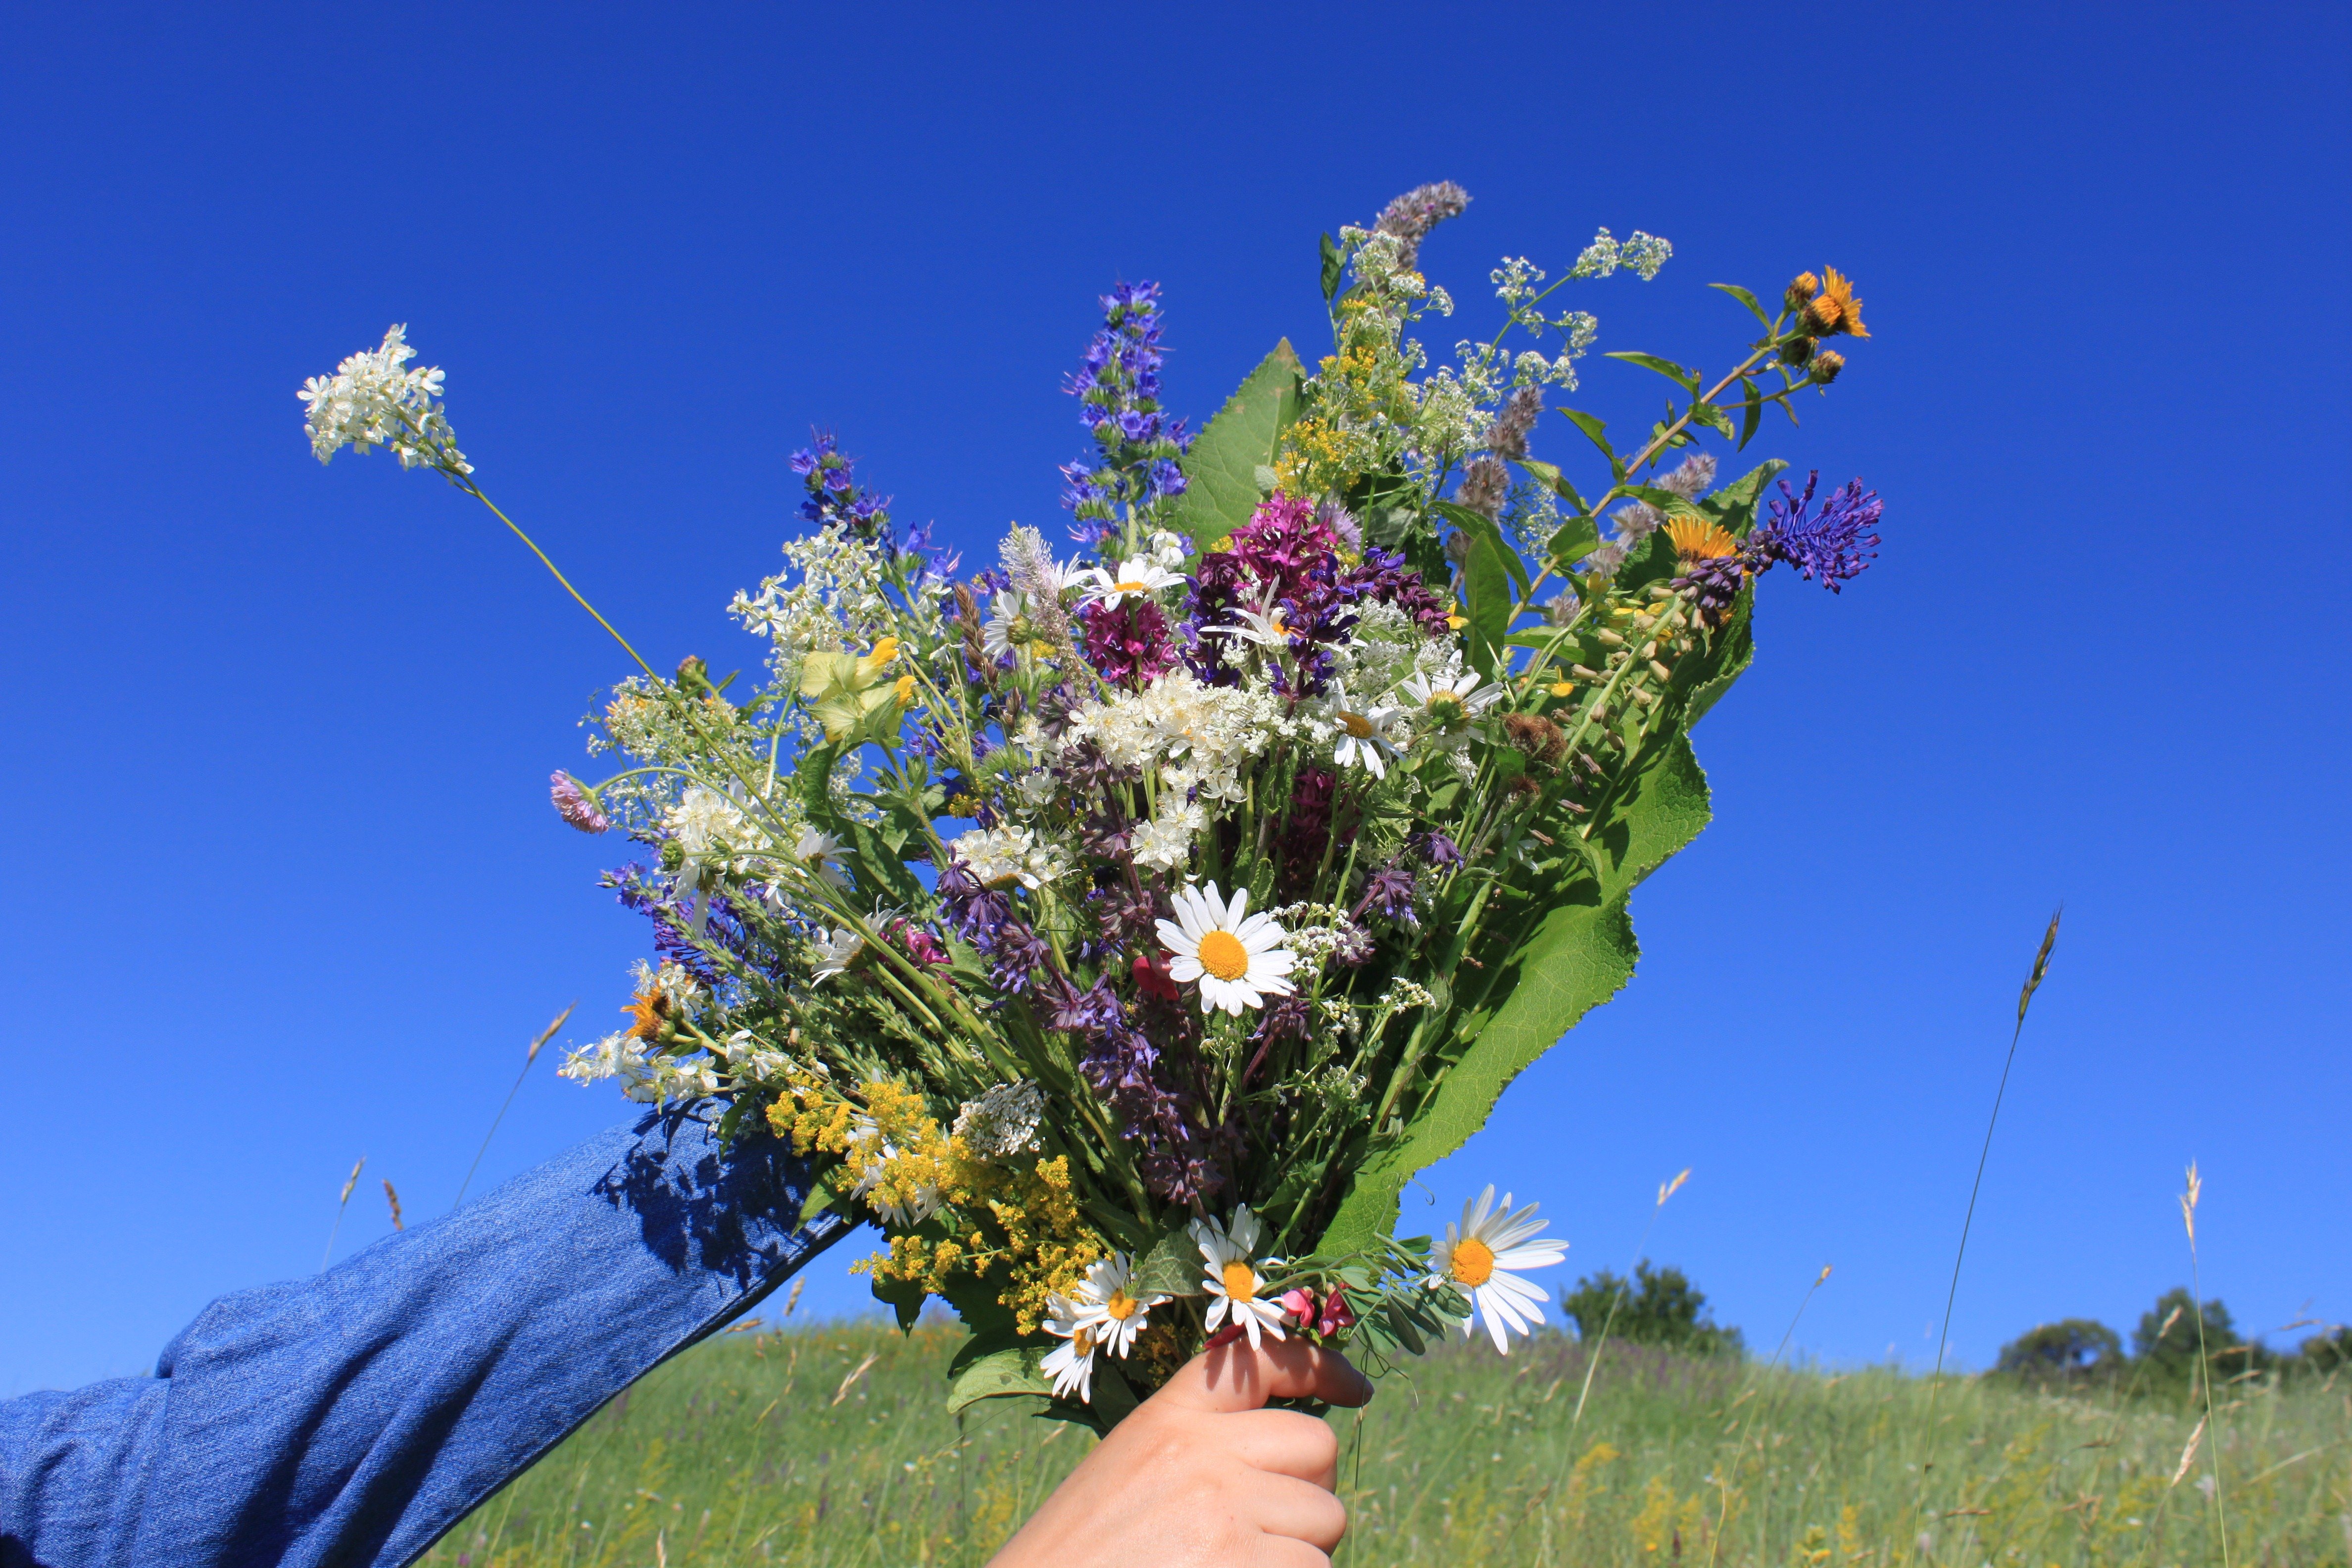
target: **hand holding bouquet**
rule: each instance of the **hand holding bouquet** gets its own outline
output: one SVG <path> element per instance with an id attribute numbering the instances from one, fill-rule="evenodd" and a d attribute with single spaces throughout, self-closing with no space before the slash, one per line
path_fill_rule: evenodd
<path id="1" fill-rule="evenodd" d="M 1439 1239 L 1392 1237 L 1402 1183 L 1476 1131 L 1509 1080 L 1632 973 L 1631 889 L 1705 826 L 1708 801 L 1686 733 L 1746 667 L 1756 581 L 1781 563 L 1835 591 L 1871 560 L 1880 504 L 1855 481 L 1821 500 L 1768 462 L 1725 484 L 1704 438 L 1744 448 L 1768 409 L 1837 378 L 1832 336 L 1866 336 L 1850 284 L 1833 271 L 1797 278 L 1774 310 L 1726 285 L 1762 328 L 1717 378 L 1641 353 L 1614 355 L 1674 384 L 1665 417 L 1622 452 L 1596 418 L 1546 401 L 1573 388 L 1596 322 L 1552 301 L 1623 269 L 1649 279 L 1671 254 L 1663 240 L 1601 235 L 1558 282 L 1517 258 L 1493 272 L 1503 326 L 1433 370 L 1413 327 L 1454 305 L 1416 269 L 1421 238 L 1469 198 L 1442 184 L 1322 244 L 1334 351 L 1311 371 L 1280 344 L 1196 437 L 1160 405 L 1161 300 L 1153 284 L 1118 288 L 1071 384 L 1094 449 L 1062 470 L 1076 554 L 1016 525 L 976 573 L 898 524 L 829 437 L 794 457 L 811 531 L 785 545 L 787 568 L 730 607 L 766 647 L 764 677 L 741 694 L 697 659 L 618 685 L 591 748 L 620 765 L 595 784 L 558 773 L 552 799 L 567 822 L 643 847 L 607 883 L 655 925 L 626 1027 L 572 1056 L 565 1074 L 738 1126 L 761 1121 L 820 1163 L 819 1206 L 877 1222 L 887 1246 L 860 1265 L 905 1321 L 940 1296 L 970 1328 L 951 1399 L 1030 1394 L 1105 1428 L 1221 1335 L 1336 1344 L 1370 1368 L 1480 1321 L 1499 1350 L 1542 1321 L 1546 1292 L 1525 1276 L 1562 1258 L 1534 1209 L 1487 1189 Z M 398 329 L 305 391 L 317 453 L 381 445 L 482 495 Z M 1591 496 L 1534 446 L 1547 428 L 1598 456 Z"/>

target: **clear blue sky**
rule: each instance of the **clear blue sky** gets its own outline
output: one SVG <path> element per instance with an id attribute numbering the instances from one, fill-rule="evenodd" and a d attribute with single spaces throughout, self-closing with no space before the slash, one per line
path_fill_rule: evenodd
<path id="1" fill-rule="evenodd" d="M 2204 1280 L 2252 1328 L 2352 1313 L 2347 923 L 2347 14 L 2341 6 L 1598 7 L 992 10 L 749 6 L 126 8 L 17 7 L 0 70 L 0 467 L 5 473 L 0 808 L 12 829 L 7 1118 L 0 1146 L 0 1393 L 138 1369 L 214 1294 L 315 1268 L 350 1162 L 370 1157 L 339 1248 L 384 1234 L 383 1175 L 416 1217 L 445 1210 L 533 1030 L 576 996 L 575 1039 L 606 1029 L 646 932 L 593 884 L 614 847 L 561 826 L 544 797 L 617 653 L 484 513 L 380 456 L 320 469 L 302 442 L 296 384 L 406 321 L 485 483 L 656 660 L 753 661 L 719 611 L 793 528 L 789 450 L 826 424 L 911 520 L 977 546 L 1012 520 L 1055 524 L 1057 466 L 1084 444 L 1060 384 L 1114 279 L 1161 279 L 1171 312 L 1171 405 L 1203 417 L 1280 335 L 1318 348 L 1315 237 L 1422 180 L 1458 179 L 1477 199 L 1424 253 L 1479 328 L 1484 273 L 1505 252 L 1561 268 L 1601 225 L 1668 236 L 1678 255 L 1656 283 L 1594 286 L 1604 342 L 1717 364 L 1743 320 L 1707 281 L 1766 289 L 1825 261 L 1857 277 L 1873 330 L 1838 393 L 1766 447 L 1887 498 L 1883 560 L 1840 601 L 1790 580 L 1768 584 L 1756 669 L 1698 731 L 1718 821 L 1635 900 L 1646 956 L 1633 985 L 1514 1087 L 1486 1135 L 1428 1180 L 1447 1206 L 1489 1178 L 1545 1203 L 1574 1246 L 1561 1276 L 1627 1263 L 1659 1180 L 1695 1166 L 1653 1244 L 1768 1350 L 1822 1263 L 1837 1268 L 1795 1338 L 1829 1361 L 1927 1356 L 2021 977 L 2052 906 L 2068 920 L 1995 1143 L 1954 1331 L 1969 1363 L 2038 1320 L 2095 1314 L 2122 1327 L 2189 1267 L 2172 1197 L 2192 1156 L 2205 1172 Z M 616 1100 L 556 1080 L 543 1058 L 485 1163 L 494 1181 L 621 1117 Z M 1654 383 L 1595 360 L 1584 405 L 1615 420 L 1650 417 Z M 818 1269 L 817 1304 L 857 1304 L 837 1260 Z"/>

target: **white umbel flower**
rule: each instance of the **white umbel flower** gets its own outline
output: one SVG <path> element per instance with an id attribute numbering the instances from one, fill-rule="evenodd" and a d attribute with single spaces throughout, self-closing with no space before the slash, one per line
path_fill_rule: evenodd
<path id="1" fill-rule="evenodd" d="M 1333 759 L 1339 767 L 1361 766 L 1376 779 L 1384 778 L 1387 761 L 1399 754 L 1387 731 L 1402 710 L 1385 703 L 1364 703 L 1351 698 L 1343 687 L 1335 686 L 1326 702 L 1325 716 L 1339 731 Z"/>
<path id="2" fill-rule="evenodd" d="M 1173 895 L 1177 921 L 1157 921 L 1159 937 L 1173 955 L 1169 973 L 1179 984 L 1198 981 L 1203 1014 L 1221 1008 L 1234 1016 L 1264 1006 L 1265 994 L 1289 995 L 1294 988 L 1287 978 L 1297 961 L 1286 946 L 1287 932 L 1267 914 L 1246 915 L 1247 889 L 1237 889 L 1229 903 L 1223 900 L 1213 880 L 1203 887 L 1189 885 Z"/>
<path id="3" fill-rule="evenodd" d="M 1281 1324 L 1284 1312 L 1278 1300 L 1260 1300 L 1264 1281 L 1255 1268 L 1255 1250 L 1263 1235 L 1260 1223 L 1245 1205 L 1236 1208 L 1229 1224 L 1222 1226 L 1214 1218 L 1195 1219 L 1188 1226 L 1204 1259 L 1203 1289 L 1211 1299 L 1204 1322 L 1212 1335 L 1228 1321 L 1245 1331 L 1254 1349 L 1257 1348 L 1263 1332 L 1278 1341 L 1286 1338 Z"/>
<path id="4" fill-rule="evenodd" d="M 1444 1239 L 1433 1248 L 1433 1278 L 1452 1284 L 1472 1301 L 1477 1317 L 1483 1319 L 1499 1353 L 1507 1353 L 1507 1331 L 1525 1336 L 1546 1321 L 1540 1306 L 1550 1300 L 1546 1291 L 1518 1277 L 1518 1271 L 1556 1265 L 1563 1261 L 1567 1244 L 1552 1240 L 1532 1240 L 1549 1222 L 1534 1218 L 1538 1205 L 1532 1204 L 1513 1213 L 1511 1194 L 1506 1194 L 1497 1208 L 1491 1183 L 1475 1201 L 1465 1203 L 1461 1224 L 1448 1223 Z M 1472 1319 L 1463 1320 L 1465 1336 L 1471 1330 Z"/>
<path id="5" fill-rule="evenodd" d="M 1091 1379 L 1100 1345 L 1094 1330 L 1079 1319 L 1076 1304 L 1058 1294 L 1049 1298 L 1048 1313 L 1041 1326 L 1066 1341 L 1042 1358 L 1041 1370 L 1052 1379 L 1055 1396 L 1088 1404 L 1091 1398 Z"/>
<path id="6" fill-rule="evenodd" d="M 416 352 L 404 342 L 404 324 L 389 328 L 379 349 L 352 354 L 341 363 L 333 377 L 311 376 L 296 395 L 308 405 L 305 423 L 315 454 L 323 465 L 346 445 L 364 453 L 380 447 L 391 448 L 404 468 L 436 467 L 461 476 L 473 470 L 454 444 L 454 436 L 440 405 L 443 373 L 439 368 L 404 369 Z"/>
<path id="7" fill-rule="evenodd" d="M 1484 683 L 1476 673 L 1469 671 L 1451 680 L 1418 675 L 1405 680 L 1401 690 L 1416 708 L 1421 730 L 1443 745 L 1457 749 L 1467 744 L 1475 721 L 1506 693 L 1500 684 Z"/>
<path id="8" fill-rule="evenodd" d="M 1122 563 L 1115 573 L 1102 568 L 1090 569 L 1085 596 L 1115 609 L 1129 597 L 1147 599 L 1162 589 L 1181 584 L 1186 579 L 1148 556 L 1135 556 Z"/>
<path id="9" fill-rule="evenodd" d="M 1128 1255 L 1115 1252 L 1090 1266 L 1087 1275 L 1067 1300 L 1076 1315 L 1076 1321 L 1092 1333 L 1097 1345 L 1121 1358 L 1127 1357 L 1138 1335 L 1148 1324 L 1148 1311 L 1170 1300 L 1166 1295 L 1139 1293 L 1132 1289 L 1132 1263 Z"/>

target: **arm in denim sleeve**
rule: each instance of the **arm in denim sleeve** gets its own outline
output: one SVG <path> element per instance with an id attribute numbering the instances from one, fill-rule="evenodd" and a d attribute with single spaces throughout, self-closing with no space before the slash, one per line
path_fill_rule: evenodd
<path id="1" fill-rule="evenodd" d="M 749 1131 L 724 1154 L 709 1129 L 686 1117 L 659 1114 L 594 1138 L 457 1212 L 382 1241 L 316 1278 L 236 1293 L 215 1301 L 163 1351 L 155 1375 L 0 1403 L 0 1568 L 168 1564 L 180 1568 L 408 1563 L 482 1500 L 653 1366 L 739 1315 L 847 1228 L 832 1214 L 800 1227 L 807 1170 L 780 1142 Z"/>

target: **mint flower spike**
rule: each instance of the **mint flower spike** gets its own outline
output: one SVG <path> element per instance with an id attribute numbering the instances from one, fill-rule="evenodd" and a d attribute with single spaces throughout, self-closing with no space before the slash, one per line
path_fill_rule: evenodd
<path id="1" fill-rule="evenodd" d="M 379 349 L 348 355 L 331 377 L 311 376 L 296 395 L 308 405 L 305 420 L 315 455 L 323 465 L 347 445 L 364 454 L 380 447 L 391 449 L 404 468 L 431 467 L 454 476 L 470 474 L 473 468 L 457 447 L 440 402 L 444 372 L 438 367 L 413 370 L 404 368 L 417 352 L 404 342 L 405 324 L 390 326 Z"/>

